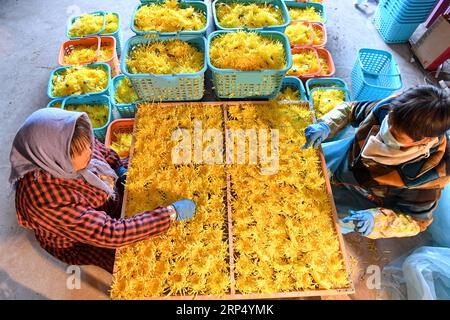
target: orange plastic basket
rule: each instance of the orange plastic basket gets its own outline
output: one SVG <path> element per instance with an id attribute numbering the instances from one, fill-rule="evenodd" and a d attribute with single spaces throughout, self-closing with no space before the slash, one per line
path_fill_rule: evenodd
<path id="1" fill-rule="evenodd" d="M 319 71 L 313 73 L 305 74 L 287 74 L 290 75 L 295 76 L 302 80 L 307 80 L 313 78 L 328 77 L 332 77 L 335 73 L 335 67 L 333 59 L 329 51 L 323 48 L 309 47 L 297 47 L 292 49 L 292 55 L 299 53 L 304 50 L 314 50 L 319 61 Z M 320 62 L 319 57 L 323 57 L 326 61 L 328 68 L 328 72 L 323 74 L 322 70 L 322 66 Z"/>
<path id="2" fill-rule="evenodd" d="M 322 41 L 317 41 L 315 36 L 313 32 L 313 39 L 312 46 L 317 47 L 325 47 L 325 46 L 327 42 L 327 33 L 326 28 L 324 25 L 324 24 L 317 22 L 310 22 L 311 26 L 316 30 L 321 30 L 323 35 L 323 37 Z"/>
<path id="3" fill-rule="evenodd" d="M 117 56 L 116 49 L 115 51 L 116 42 L 115 38 L 111 36 L 94 36 L 90 37 L 87 37 L 74 40 L 69 40 L 63 43 L 60 48 L 59 52 L 58 61 L 59 65 L 63 66 L 67 66 L 72 65 L 65 62 L 65 57 L 71 53 L 73 49 L 79 46 L 88 47 L 95 45 L 97 46 L 97 51 L 94 59 L 86 61 L 80 62 L 79 65 L 84 65 L 91 64 L 97 62 L 102 62 L 106 63 L 110 66 L 111 70 L 111 76 L 113 77 L 120 74 L 120 62 Z M 98 58 L 99 51 L 101 46 L 107 46 L 111 47 L 113 52 L 113 56 L 109 60 L 105 61 L 99 61 Z"/>
<path id="4" fill-rule="evenodd" d="M 319 74 L 320 77 L 332 77 L 335 73 L 335 67 L 333 59 L 331 54 L 327 49 L 323 48 L 316 48 L 316 49 L 318 53 L 319 57 L 324 57 L 327 62 L 328 67 L 328 71 L 327 73 L 323 73 L 322 70 Z"/>
<path id="5" fill-rule="evenodd" d="M 308 46 L 308 47 L 313 45 L 314 37 L 314 32 L 312 31 L 311 30 L 309 40 L 308 42 L 301 45 L 297 44 L 294 44 L 289 40 L 291 47 L 291 48 L 302 47 Z M 309 21 L 299 20 L 295 20 L 291 22 L 290 27 L 291 25 L 302 24 L 307 26 L 311 26 L 311 24 Z M 289 27 L 290 26 L 286 27 L 289 28 Z"/>
<path id="6" fill-rule="evenodd" d="M 320 72 L 321 68 L 320 65 L 320 61 L 319 63 L 319 69 L 317 72 L 307 73 L 309 74 L 293 73 L 289 73 L 289 71 L 287 75 L 295 76 L 301 79 L 307 79 L 316 77 Z M 319 62 L 319 57 L 316 48 L 315 48 L 311 46 L 307 47 L 296 47 L 292 48 L 292 55 L 294 60 L 294 54 L 298 54 L 302 52 L 303 51 L 311 50 L 315 52 L 316 56 L 316 58 Z"/>
<path id="7" fill-rule="evenodd" d="M 105 142 L 105 146 L 109 148 L 112 144 L 112 143 L 116 141 L 116 134 L 121 133 L 133 133 L 134 123 L 134 119 L 118 119 L 113 121 L 112 121 L 108 127 L 106 134 Z M 129 152 L 128 154 L 126 154 L 118 155 L 122 158 L 125 158 L 129 156 Z"/>

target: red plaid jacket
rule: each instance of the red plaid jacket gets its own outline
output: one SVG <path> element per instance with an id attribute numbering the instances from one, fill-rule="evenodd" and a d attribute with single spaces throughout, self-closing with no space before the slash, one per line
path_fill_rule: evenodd
<path id="1" fill-rule="evenodd" d="M 18 182 L 15 199 L 17 216 L 19 224 L 26 228 L 33 230 L 38 241 L 45 250 L 57 258 L 71 265 L 97 265 L 111 272 L 114 264 L 115 249 L 165 232 L 170 227 L 170 217 L 166 207 L 160 207 L 154 210 L 143 212 L 126 219 L 120 219 L 122 196 L 118 191 L 115 199 L 108 198 L 107 193 L 89 184 L 82 178 L 70 180 L 56 178 L 41 170 L 37 170 L 27 174 Z M 108 162 L 115 171 L 121 165 L 125 165 L 114 151 L 107 148 L 96 139 L 93 157 Z"/>

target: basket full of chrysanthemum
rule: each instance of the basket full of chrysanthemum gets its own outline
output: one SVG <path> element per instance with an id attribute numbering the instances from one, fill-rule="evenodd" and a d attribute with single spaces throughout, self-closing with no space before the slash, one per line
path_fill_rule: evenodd
<path id="1" fill-rule="evenodd" d="M 210 34 L 208 38 L 208 65 L 212 72 L 214 86 L 216 95 L 220 98 L 259 98 L 270 99 L 276 97 L 281 87 L 284 76 L 292 64 L 289 42 L 285 35 L 276 31 L 241 31 L 217 31 Z"/>
<path id="2" fill-rule="evenodd" d="M 136 103 L 139 99 L 129 78 L 124 75 L 118 75 L 112 79 L 112 82 L 109 88 L 112 103 L 116 108 L 122 118 L 134 118 L 137 108 Z"/>
<path id="3" fill-rule="evenodd" d="M 254 1 L 246 0 L 215 0 L 212 5 L 213 17 L 217 29 L 222 30 L 236 30 L 245 28 L 251 30 L 273 30 L 283 32 L 291 21 L 284 1 L 280 0 L 258 0 Z"/>
<path id="4" fill-rule="evenodd" d="M 115 49 L 116 41 L 114 37 L 110 36 L 101 36 L 103 37 L 94 36 L 92 37 L 86 37 L 78 39 L 65 41 L 60 48 L 58 59 L 59 65 L 63 66 L 91 64 L 97 62 L 103 62 L 109 64 L 111 71 L 111 76 L 114 76 L 120 73 L 120 63 Z"/>
<path id="5" fill-rule="evenodd" d="M 285 1 L 286 6 L 291 19 L 294 20 L 300 20 L 314 22 L 326 23 L 327 17 L 325 8 L 322 3 L 305 2 L 289 1 Z"/>
<path id="6" fill-rule="evenodd" d="M 206 35 L 206 31 L 209 24 L 209 6 L 201 1 L 154 0 L 141 0 L 141 4 L 137 5 L 133 13 L 131 21 L 131 30 L 138 35 L 150 34 L 163 36 L 184 35 L 191 35 L 202 36 Z"/>
<path id="7" fill-rule="evenodd" d="M 304 80 L 317 77 L 328 77 L 333 76 L 335 72 L 335 68 L 334 64 L 333 59 L 329 51 L 323 48 L 307 47 L 294 47 L 292 50 L 292 55 L 293 63 L 292 67 L 288 72 L 289 75 L 296 76 Z"/>
<path id="8" fill-rule="evenodd" d="M 205 51 L 206 47 L 206 39 L 198 36 L 181 35 L 177 36 L 160 36 L 152 37 L 136 36 L 129 39 L 125 45 L 121 68 L 122 73 L 129 78 L 140 100 L 145 101 L 189 101 L 202 99 L 204 92 L 204 75 L 207 68 Z"/>
<path id="9" fill-rule="evenodd" d="M 132 142 L 132 138 L 134 123 L 134 119 L 116 119 L 109 124 L 106 134 L 105 142 L 105 146 L 112 149 L 118 153 L 121 158 L 125 158 L 129 156 L 130 151 Z"/>
<path id="10" fill-rule="evenodd" d="M 293 101 L 308 101 L 305 88 L 301 80 L 296 77 L 286 76 L 283 80 L 282 87 L 279 94 L 275 100 L 280 101 L 286 100 Z"/>
<path id="11" fill-rule="evenodd" d="M 291 47 L 302 47 L 307 46 L 320 47 L 324 47 L 327 42 L 327 35 L 325 26 L 322 23 L 305 21 L 301 20 L 294 21 L 287 27 L 285 32 L 289 39 Z"/>
<path id="12" fill-rule="evenodd" d="M 65 98 L 71 96 L 77 96 L 100 95 L 107 94 L 111 78 L 110 73 L 110 68 L 108 64 L 101 62 L 80 66 L 66 66 L 57 68 L 52 71 L 48 84 L 47 94 L 50 99 L 61 98 Z"/>
<path id="13" fill-rule="evenodd" d="M 76 16 L 69 17 L 66 27 L 66 35 L 70 40 L 93 36 L 113 36 L 116 40 L 116 50 L 119 57 L 121 53 L 120 28 L 120 18 L 119 14 L 114 12 L 97 11 L 95 12 L 87 13 Z"/>

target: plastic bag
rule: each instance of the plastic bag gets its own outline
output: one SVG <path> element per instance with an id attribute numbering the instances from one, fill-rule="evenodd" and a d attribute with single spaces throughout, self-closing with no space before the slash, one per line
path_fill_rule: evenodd
<path id="1" fill-rule="evenodd" d="M 450 248 L 450 185 L 447 185 L 442 192 L 441 197 L 439 201 L 436 209 L 433 213 L 433 223 L 427 228 L 432 237 L 434 242 L 438 246 L 443 247 Z"/>
<path id="2" fill-rule="evenodd" d="M 432 247 L 425 246 L 417 249 L 407 257 L 403 256 L 395 260 L 383 268 L 383 276 L 382 283 L 383 289 L 389 292 L 391 299 L 428 300 L 446 300 L 450 299 L 450 248 Z"/>

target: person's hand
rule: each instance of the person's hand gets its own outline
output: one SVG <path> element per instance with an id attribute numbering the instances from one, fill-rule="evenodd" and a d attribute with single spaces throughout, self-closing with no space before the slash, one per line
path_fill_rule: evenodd
<path id="1" fill-rule="evenodd" d="M 125 184 L 127 176 L 127 171 L 128 171 L 125 167 L 121 166 L 116 170 L 116 173 L 118 177 L 118 182 L 121 184 Z"/>
<path id="2" fill-rule="evenodd" d="M 374 217 L 371 212 L 367 210 L 363 210 L 357 211 L 349 210 L 350 214 L 349 216 L 345 217 L 340 220 L 344 223 L 349 223 L 347 222 L 353 221 L 355 227 L 354 231 L 359 233 L 364 236 L 367 236 L 371 234 L 374 228 L 375 222 Z"/>
<path id="3" fill-rule="evenodd" d="M 305 149 L 311 147 L 316 148 L 327 138 L 331 131 L 330 127 L 325 123 L 324 122 L 320 122 L 318 123 L 312 124 L 308 126 L 305 130 L 306 144 L 302 147 Z"/>
<path id="4" fill-rule="evenodd" d="M 184 200 L 180 200 L 173 203 L 171 205 L 175 208 L 176 212 L 176 220 L 187 220 L 192 218 L 193 217 L 196 210 L 196 205 L 194 201 L 185 199 Z"/>

